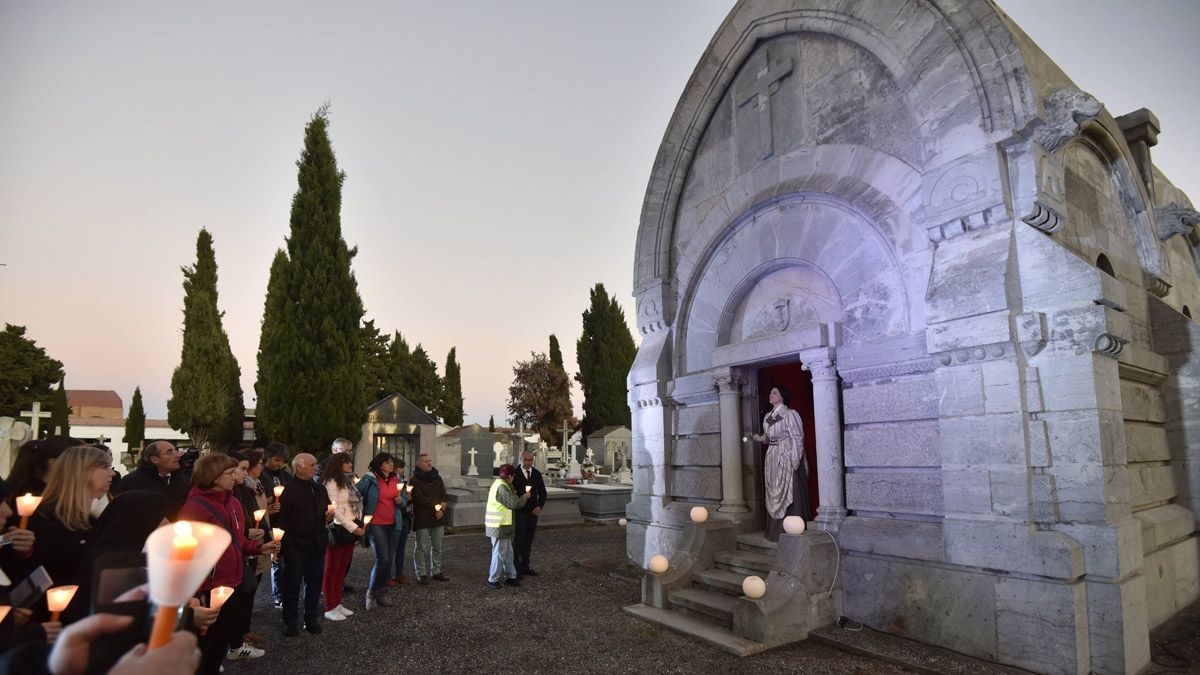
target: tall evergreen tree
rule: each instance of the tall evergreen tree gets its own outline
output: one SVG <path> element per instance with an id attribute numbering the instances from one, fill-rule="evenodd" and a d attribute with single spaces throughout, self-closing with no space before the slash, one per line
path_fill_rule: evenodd
<path id="1" fill-rule="evenodd" d="M 411 354 L 409 362 L 410 390 L 404 394 L 411 401 L 423 409 L 436 414 L 442 399 L 442 379 L 438 376 L 436 363 L 430 358 L 422 345 L 418 344 Z"/>
<path id="2" fill-rule="evenodd" d="M 565 369 L 561 350 L 557 337 L 553 333 L 549 337 L 549 359 L 552 366 L 562 372 L 563 376 L 561 379 L 562 385 L 556 395 L 558 399 L 554 405 L 558 409 L 564 409 L 568 411 L 570 417 L 573 418 L 573 405 L 571 401 L 571 388 L 572 382 Z"/>
<path id="3" fill-rule="evenodd" d="M 180 364 L 174 371 L 171 382 L 171 397 L 167 402 L 169 424 L 188 434 L 194 446 L 201 447 L 208 443 L 218 447 L 228 447 L 240 441 L 244 409 L 240 379 L 240 370 L 222 325 L 223 313 L 218 310 L 217 269 L 212 236 L 202 228 L 197 238 L 195 264 L 189 268 L 181 268 L 184 276 L 184 325 Z"/>
<path id="4" fill-rule="evenodd" d="M 456 348 L 452 347 L 447 355 L 442 384 L 442 393 L 438 417 L 447 425 L 452 427 L 461 426 L 464 420 L 461 380 L 461 366 L 456 359 Z"/>
<path id="5" fill-rule="evenodd" d="M 25 336 L 26 327 L 7 324 L 0 333 L 0 386 L 0 415 L 20 419 L 19 413 L 29 409 L 35 401 L 43 404 L 45 410 L 52 405 L 53 385 L 64 378 L 63 363 L 48 356 L 44 349 L 38 346 L 34 340 Z M 43 420 L 40 426 L 43 430 L 46 426 Z"/>
<path id="6" fill-rule="evenodd" d="M 267 436 L 295 447 L 312 450 L 328 446 L 332 439 L 341 436 L 357 442 L 369 403 L 364 381 L 360 329 L 364 311 L 350 263 L 358 251 L 349 247 L 342 236 L 340 220 L 341 194 L 345 174 L 339 170 L 328 134 L 328 106 L 323 106 L 306 125 L 304 147 L 298 165 L 298 188 L 293 198 L 286 255 L 282 268 L 286 270 L 269 284 L 259 355 L 259 425 Z"/>
<path id="7" fill-rule="evenodd" d="M 360 332 L 363 363 L 363 374 L 366 391 L 366 401 L 371 402 L 377 401 L 395 392 L 389 391 L 390 384 L 389 351 L 391 344 L 390 335 L 382 334 L 372 320 L 364 322 Z"/>
<path id="8" fill-rule="evenodd" d="M 60 380 L 57 388 L 54 393 L 48 427 L 51 433 L 56 433 L 67 436 L 70 436 L 70 429 L 69 416 L 71 412 L 65 387 L 65 376 Z"/>
<path id="9" fill-rule="evenodd" d="M 271 264 L 257 355 L 258 370 L 256 383 L 255 434 L 258 439 L 272 438 L 264 420 L 277 420 L 284 414 L 287 391 L 286 373 L 281 373 L 278 378 L 273 377 L 279 366 L 279 354 L 284 352 L 283 329 L 286 315 L 291 307 L 288 297 L 288 275 L 289 269 L 287 255 L 282 249 L 278 249 Z"/>
<path id="10" fill-rule="evenodd" d="M 564 361 L 559 342 L 555 334 L 551 334 L 549 337 L 549 357 L 552 364 L 565 371 Z"/>
<path id="11" fill-rule="evenodd" d="M 495 432 L 496 430 L 494 419 L 494 415 L 489 415 L 489 421 L 488 426 L 489 432 Z"/>
<path id="12" fill-rule="evenodd" d="M 123 442 L 127 444 L 130 452 L 135 452 L 140 449 L 145 437 L 145 415 L 140 387 L 136 387 L 134 392 L 125 424 Z"/>
<path id="13" fill-rule="evenodd" d="M 622 311 L 615 298 L 610 298 L 603 285 L 598 283 L 590 292 L 590 307 L 582 314 L 582 333 L 577 343 L 577 359 L 579 371 L 575 379 L 580 382 L 584 397 L 583 410 L 583 436 L 588 436 L 592 431 L 608 425 L 630 426 L 631 416 L 627 400 L 627 376 L 636 354 L 636 347 Z"/>

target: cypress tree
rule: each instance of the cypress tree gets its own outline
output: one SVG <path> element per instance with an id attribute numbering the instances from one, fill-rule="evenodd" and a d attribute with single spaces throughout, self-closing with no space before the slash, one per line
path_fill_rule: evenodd
<path id="1" fill-rule="evenodd" d="M 184 325 L 180 364 L 173 373 L 171 383 L 171 397 L 167 402 L 169 424 L 188 434 L 194 446 L 199 448 L 210 442 L 214 446 L 227 447 L 240 441 L 244 408 L 240 380 L 240 370 L 222 325 L 223 313 L 218 310 L 217 269 L 212 236 L 202 228 L 197 238 L 195 264 L 189 268 L 181 268 L 184 278 Z"/>
<path id="2" fill-rule="evenodd" d="M 69 417 L 71 410 L 65 388 L 65 376 L 59 380 L 59 384 L 54 393 L 51 409 L 51 415 L 48 426 L 51 433 L 55 433 L 66 436 L 70 436 L 70 430 Z"/>
<path id="3" fill-rule="evenodd" d="M 288 259 L 283 249 L 278 249 L 271 264 L 257 355 L 257 365 L 255 423 L 256 439 L 273 438 L 278 429 L 273 423 L 283 414 L 287 383 L 285 373 L 280 372 L 280 356 L 284 346 L 281 339 L 283 322 L 290 305 L 287 296 Z"/>
<path id="4" fill-rule="evenodd" d="M 389 391 L 389 350 L 391 346 L 390 336 L 381 333 L 372 320 L 364 322 L 360 332 L 363 363 L 363 372 L 366 401 L 371 402 L 377 401 L 393 393 Z"/>
<path id="5" fill-rule="evenodd" d="M 496 430 L 494 420 L 494 415 L 489 416 L 489 421 L 488 426 L 489 432 L 495 432 Z"/>
<path id="6" fill-rule="evenodd" d="M 561 349 L 557 337 L 552 333 L 549 338 L 549 358 L 551 366 L 562 373 L 562 378 L 554 380 L 562 383 L 555 395 L 554 409 L 566 410 L 570 418 L 574 421 L 573 410 L 573 405 L 571 401 L 571 390 L 572 382 L 565 369 Z"/>
<path id="7" fill-rule="evenodd" d="M 439 416 L 444 424 L 454 427 L 462 425 L 464 420 L 461 381 L 461 366 L 456 360 L 456 348 L 452 347 L 447 355 L 442 384 L 442 392 Z"/>
<path id="8" fill-rule="evenodd" d="M 424 349 L 422 345 L 418 344 L 411 354 L 409 360 L 409 391 L 403 395 L 424 410 L 436 413 L 439 407 L 442 396 L 442 381 L 437 372 L 437 367 Z"/>
<path id="9" fill-rule="evenodd" d="M 140 449 L 145 438 L 145 416 L 140 388 L 136 386 L 125 423 L 123 442 L 127 444 L 129 451 L 133 453 Z"/>
<path id="10" fill-rule="evenodd" d="M 551 363 L 561 369 L 565 372 L 565 368 L 562 354 L 558 339 L 553 333 L 549 337 L 549 356 Z"/>
<path id="11" fill-rule="evenodd" d="M 4 324 L 4 329 L 0 333 L 0 385 L 0 415 L 20 420 L 19 413 L 26 410 L 36 400 L 47 406 L 52 403 L 53 385 L 64 378 L 63 364 L 47 355 L 44 349 L 38 346 L 34 340 L 25 336 L 26 327 Z M 39 429 L 45 428 L 44 422 Z"/>
<path id="12" fill-rule="evenodd" d="M 590 292 L 590 306 L 582 315 L 582 333 L 577 343 L 577 361 L 580 369 L 575 379 L 580 382 L 584 397 L 583 410 L 583 436 L 588 436 L 592 431 L 608 425 L 630 426 L 631 416 L 627 400 L 627 376 L 636 354 L 636 347 L 622 311 L 615 298 L 610 298 L 603 285 L 598 283 Z"/>
<path id="13" fill-rule="evenodd" d="M 341 436 L 357 442 L 368 404 L 364 380 L 360 329 L 364 312 L 351 264 L 357 250 L 349 247 L 342 236 L 340 221 L 341 195 L 345 174 L 339 170 L 328 134 L 328 105 L 321 107 L 305 128 L 304 147 L 298 165 L 298 188 L 293 198 L 286 255 L 277 289 L 269 286 L 259 356 L 259 380 L 265 395 L 259 404 L 259 424 L 269 437 L 296 447 L 312 450 L 328 446 L 331 439 Z M 283 297 L 272 298 L 272 290 Z"/>

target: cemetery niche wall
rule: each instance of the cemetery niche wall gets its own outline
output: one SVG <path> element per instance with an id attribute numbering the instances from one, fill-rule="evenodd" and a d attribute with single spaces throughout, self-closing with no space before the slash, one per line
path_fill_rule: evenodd
<path id="1" fill-rule="evenodd" d="M 842 613 L 878 629 L 1043 673 L 1132 673 L 1149 662 L 1148 631 L 1200 596 L 1195 515 L 1200 496 L 1200 327 L 1190 318 L 1200 303 L 1197 263 L 1199 213 L 1150 161 L 1159 123 L 1147 109 L 1117 116 L 1073 83 L 1003 12 L 984 0 L 927 0 L 907 4 L 750 0 L 737 3 L 698 62 L 667 128 L 649 180 L 637 241 L 634 284 L 641 345 L 629 378 L 635 489 L 628 511 L 628 556 L 644 567 L 656 553 L 672 558 L 669 572 L 646 576 L 642 604 L 627 609 L 744 654 L 805 636 Z M 765 542 L 761 447 L 745 439 L 761 429 L 767 388 L 786 383 L 806 400 L 816 516 L 806 533 Z M 736 581 L 750 573 L 768 580 L 763 600 L 742 598 Z M 712 513 L 704 525 L 687 519 L 697 504 Z M 820 602 L 833 586 L 832 612 Z"/>

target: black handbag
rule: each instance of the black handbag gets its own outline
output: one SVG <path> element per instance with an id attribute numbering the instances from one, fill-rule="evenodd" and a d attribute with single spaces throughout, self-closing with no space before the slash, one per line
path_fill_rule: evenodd
<path id="1" fill-rule="evenodd" d="M 359 543 L 362 538 L 356 534 L 349 531 L 335 521 L 328 525 L 330 544 L 336 546 L 341 546 Z"/>

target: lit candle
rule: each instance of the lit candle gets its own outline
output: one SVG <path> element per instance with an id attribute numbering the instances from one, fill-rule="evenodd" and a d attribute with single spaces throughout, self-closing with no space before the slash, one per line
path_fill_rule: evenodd
<path id="1" fill-rule="evenodd" d="M 334 513 L 335 509 L 335 505 L 331 503 L 327 505 L 327 513 L 330 514 Z"/>
<path id="2" fill-rule="evenodd" d="M 408 484 L 406 489 L 410 496 L 413 490 L 413 486 L 412 484 Z"/>
<path id="3" fill-rule="evenodd" d="M 175 532 L 169 557 L 171 560 L 186 561 L 193 559 L 197 550 L 199 542 L 192 534 L 192 528 L 190 523 L 186 521 L 179 521 L 174 525 Z"/>
<path id="4" fill-rule="evenodd" d="M 369 525 L 372 519 L 373 519 L 373 515 L 368 515 L 363 518 L 364 524 L 364 528 Z"/>
<path id="5" fill-rule="evenodd" d="M 436 506 L 435 504 L 435 511 L 440 512 L 442 509 L 443 508 L 441 504 L 437 504 Z"/>
<path id="6" fill-rule="evenodd" d="M 0 622 L 2 622 L 7 616 L 11 610 L 11 606 L 5 605 L 0 605 Z"/>
<path id="7" fill-rule="evenodd" d="M 210 596 L 210 609 L 220 610 L 235 590 L 226 586 L 219 586 L 212 589 Z"/>
<path id="8" fill-rule="evenodd" d="M 257 509 L 252 513 L 255 519 L 256 527 L 260 526 L 261 522 L 264 517 L 266 513 L 266 509 Z"/>
<path id="9" fill-rule="evenodd" d="M 527 493 L 528 495 L 531 491 L 531 486 L 527 485 L 525 488 L 526 495 Z"/>
<path id="10" fill-rule="evenodd" d="M 272 528 L 272 537 L 275 542 L 280 542 L 285 535 L 285 531 L 280 528 Z M 272 553 L 272 560 L 277 559 L 277 553 Z"/>
<path id="11" fill-rule="evenodd" d="M 284 486 L 276 486 L 272 489 L 277 500 L 280 498 L 284 490 Z"/>
<path id="12" fill-rule="evenodd" d="M 58 622 L 60 614 L 67 607 L 78 589 L 77 585 L 69 585 L 52 588 L 47 591 L 47 601 L 48 607 L 51 613 L 51 622 Z"/>
<path id="13" fill-rule="evenodd" d="M 33 496 L 30 492 L 16 499 L 18 514 L 21 516 L 19 529 L 27 529 L 28 519 L 36 510 L 42 501 L 42 497 L 38 496 Z"/>

